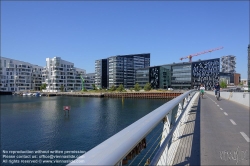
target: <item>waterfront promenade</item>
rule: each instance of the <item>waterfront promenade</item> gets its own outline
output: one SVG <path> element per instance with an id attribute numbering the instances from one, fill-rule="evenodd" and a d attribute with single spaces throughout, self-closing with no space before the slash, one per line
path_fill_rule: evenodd
<path id="1" fill-rule="evenodd" d="M 84 97 L 100 97 L 119 98 L 141 98 L 162 99 L 166 98 L 169 99 L 174 98 L 182 94 L 186 91 L 159 91 L 153 90 L 155 91 L 137 92 L 101 92 L 96 92 L 92 91 L 88 92 L 42 92 L 43 96 L 50 96 L 48 97 L 57 96 L 67 96 Z"/>
<path id="2" fill-rule="evenodd" d="M 175 156 L 173 165 L 249 165 L 249 107 L 236 103 L 225 98 L 221 98 L 218 102 L 215 97 L 216 96 L 206 93 L 204 99 L 198 98 L 189 114 L 189 119 L 187 120 L 183 135 L 181 136 L 179 146 L 177 152 Z"/>

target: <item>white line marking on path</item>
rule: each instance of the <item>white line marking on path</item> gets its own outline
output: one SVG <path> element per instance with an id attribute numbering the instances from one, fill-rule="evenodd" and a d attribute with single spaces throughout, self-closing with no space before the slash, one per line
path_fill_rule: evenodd
<path id="1" fill-rule="evenodd" d="M 227 117 L 228 114 L 225 112 L 224 113 Z"/>
<path id="2" fill-rule="evenodd" d="M 220 106 L 218 105 L 217 105 L 218 107 Z"/>
<path id="3" fill-rule="evenodd" d="M 222 108 L 219 109 L 224 110 Z"/>
<path id="4" fill-rule="evenodd" d="M 249 138 L 244 132 L 240 132 L 243 137 L 244 137 L 247 142 L 250 142 L 249 139 Z"/>
<path id="5" fill-rule="evenodd" d="M 236 124 L 231 118 L 230 120 L 233 125 L 237 125 Z"/>

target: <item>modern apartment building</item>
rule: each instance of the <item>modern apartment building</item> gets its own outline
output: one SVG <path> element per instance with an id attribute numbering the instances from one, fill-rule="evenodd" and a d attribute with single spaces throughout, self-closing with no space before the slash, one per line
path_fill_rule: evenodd
<path id="1" fill-rule="evenodd" d="M 96 60 L 95 63 L 95 84 L 97 88 L 108 88 L 108 69 L 107 64 L 108 66 L 108 60 L 106 59 L 102 59 L 100 60 Z"/>
<path id="2" fill-rule="evenodd" d="M 3 91 L 22 91 L 39 90 L 42 82 L 42 71 L 43 67 L 32 64 L 25 62 L 8 58 L 2 57 L 0 59 L 1 68 L 0 69 L 1 80 L 0 85 L 0 90 Z"/>
<path id="3" fill-rule="evenodd" d="M 232 55 L 227 55 L 229 56 L 225 56 L 221 57 L 221 72 L 226 73 L 234 73 L 236 72 L 235 67 L 236 69 L 236 57 Z"/>
<path id="4" fill-rule="evenodd" d="M 63 60 L 59 57 L 56 57 L 52 58 L 46 58 L 46 68 L 45 66 L 42 72 L 43 78 L 43 83 L 47 84 L 45 92 L 46 91 L 51 92 L 70 91 L 75 91 L 82 90 L 82 82 L 81 77 L 84 77 L 86 73 L 86 70 L 74 67 L 74 63 L 73 63 Z"/>
<path id="5" fill-rule="evenodd" d="M 87 90 L 89 90 L 93 89 L 93 83 L 95 86 L 95 78 L 96 74 L 94 73 L 89 73 L 85 75 L 84 78 L 84 85 Z"/>
<path id="6" fill-rule="evenodd" d="M 112 87 L 113 85 L 117 87 L 122 83 L 125 88 L 129 88 L 134 87 L 135 83 L 135 70 L 141 68 L 149 67 L 150 65 L 150 54 L 148 53 L 144 53 L 146 54 L 137 54 L 125 55 L 121 55 L 113 56 L 108 58 L 108 83 L 109 87 Z"/>

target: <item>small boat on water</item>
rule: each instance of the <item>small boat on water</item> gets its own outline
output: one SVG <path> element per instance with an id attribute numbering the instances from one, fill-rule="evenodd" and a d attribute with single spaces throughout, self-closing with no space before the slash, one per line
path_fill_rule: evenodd
<path id="1" fill-rule="evenodd" d="M 27 96 L 32 96 L 32 93 L 27 93 Z"/>
<path id="2" fill-rule="evenodd" d="M 26 96 L 27 96 L 27 93 L 24 93 L 21 95 Z"/>
<path id="3" fill-rule="evenodd" d="M 40 96 L 46 96 L 46 94 L 42 93 L 41 92 Z"/>
<path id="4" fill-rule="evenodd" d="M 36 92 L 34 96 L 39 97 L 40 95 L 40 93 L 38 91 L 37 94 Z"/>

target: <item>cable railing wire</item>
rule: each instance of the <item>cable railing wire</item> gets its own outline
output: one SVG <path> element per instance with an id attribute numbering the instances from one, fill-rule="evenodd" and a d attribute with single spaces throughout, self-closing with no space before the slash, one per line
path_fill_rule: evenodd
<path id="1" fill-rule="evenodd" d="M 149 141 L 146 143 L 149 144 L 154 137 L 158 134 L 162 134 L 164 132 L 160 133 L 159 131 L 163 129 L 161 128 L 159 128 Z M 138 155 L 130 162 L 129 166 L 132 164 L 139 155 Z M 154 145 L 153 143 L 152 147 Z M 158 139 L 158 138 L 157 137 L 157 139 Z"/>
<path id="2" fill-rule="evenodd" d="M 155 144 L 160 137 L 161 136 L 162 136 L 163 132 L 168 128 L 165 128 L 155 141 L 151 147 L 144 156 L 141 160 L 138 165 L 140 165 L 140 164 L 150 151 L 152 148 L 152 146 L 153 148 Z M 161 138 L 161 139 L 158 144 L 162 141 L 163 138 Z M 151 155 L 153 154 L 152 152 Z M 154 152 L 154 151 L 153 150 L 153 152 Z M 150 157 L 149 156 L 149 158 L 150 158 Z"/>

